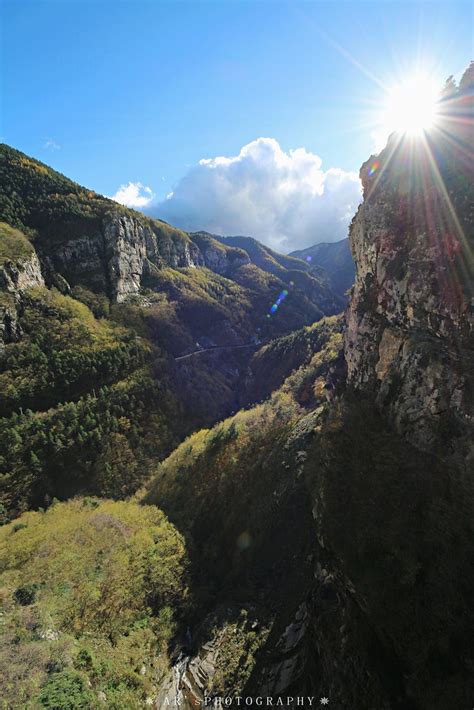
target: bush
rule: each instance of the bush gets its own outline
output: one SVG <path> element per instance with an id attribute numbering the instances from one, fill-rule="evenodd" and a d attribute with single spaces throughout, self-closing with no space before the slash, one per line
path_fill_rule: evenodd
<path id="1" fill-rule="evenodd" d="M 88 498 L 53 504 L 46 512 L 29 512 L 19 518 L 24 527 L 14 534 L 12 523 L 0 528 L 0 587 L 4 609 L 0 660 L 3 707 L 92 708 L 97 706 L 97 692 L 106 693 L 108 708 L 141 708 L 146 696 L 151 695 L 168 669 L 167 645 L 175 632 L 177 621 L 188 611 L 188 557 L 183 538 L 158 508 L 129 502 L 100 501 Z"/>
<path id="2" fill-rule="evenodd" d="M 54 673 L 47 681 L 42 690 L 39 698 L 41 706 L 53 710 L 73 710 L 80 709 L 89 710 L 96 705 L 96 699 L 93 693 L 87 688 L 84 676 L 78 672 L 71 669 L 66 669 L 58 673 Z"/>

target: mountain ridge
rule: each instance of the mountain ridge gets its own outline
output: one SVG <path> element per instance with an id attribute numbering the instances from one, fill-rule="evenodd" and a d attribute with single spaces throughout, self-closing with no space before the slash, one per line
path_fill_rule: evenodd
<path id="1" fill-rule="evenodd" d="M 0 651 L 9 707 L 164 707 L 176 705 L 189 710 L 216 698 L 263 699 L 296 708 L 301 698 L 326 699 L 340 710 L 436 710 L 470 707 L 474 690 L 472 541 L 474 537 L 473 295 L 474 283 L 474 190 L 472 150 L 474 67 L 471 63 L 458 88 L 451 80 L 440 126 L 419 139 L 404 135 L 392 136 L 385 150 L 362 165 L 363 201 L 350 226 L 350 244 L 356 265 L 356 278 L 345 313 L 306 323 L 320 307 L 269 270 L 284 269 L 265 247 L 249 244 L 267 264 L 266 272 L 250 259 L 232 271 L 235 281 L 207 268 L 154 263 L 144 288 L 120 301 L 58 279 L 58 287 L 28 281 L 38 277 L 26 236 L 7 224 L 0 229 L 1 309 L 15 313 L 0 360 L 0 375 L 7 416 L 0 418 L 0 481 L 6 504 L 0 510 L 0 561 L 5 639 Z M 255 352 L 221 353 L 211 343 L 255 334 Z M 213 236 L 199 234 L 200 254 L 213 249 Z M 176 354 L 198 348 L 201 354 L 177 362 Z M 261 308 L 267 326 L 260 329 L 253 312 Z M 53 484 L 62 487 L 63 502 L 55 501 Z M 220 269 L 223 245 L 211 257 Z M 79 196 L 81 220 L 88 200 Z M 302 284 L 313 276 L 300 270 Z"/>
<path id="2" fill-rule="evenodd" d="M 0 378 L 4 391 L 0 409 L 3 438 L 0 463 L 4 505 L 14 513 L 53 497 L 67 497 L 76 492 L 130 494 L 146 476 L 152 458 L 165 456 L 185 435 L 197 428 L 213 424 L 236 408 L 248 361 L 259 344 L 341 310 L 342 304 L 321 279 L 279 266 L 277 275 L 272 268 L 261 269 L 243 249 L 221 243 L 209 235 L 189 235 L 158 220 L 153 220 L 87 190 L 41 163 L 7 146 L 0 146 L 0 206 L 5 222 L 0 223 Z M 105 481 L 99 467 L 114 441 L 121 452 L 115 467 L 117 482 Z M 269 310 L 285 290 L 286 300 L 276 314 Z M 34 450 L 35 474 L 29 468 L 30 450 Z M 200 358 L 182 358 L 198 349 Z M 145 401 L 151 415 L 146 420 Z"/>
<path id="3" fill-rule="evenodd" d="M 335 242 L 321 242 L 301 250 L 290 252 L 290 256 L 305 260 L 309 263 L 312 268 L 319 267 L 323 269 L 327 274 L 332 290 L 340 296 L 345 296 L 354 283 L 355 275 L 355 269 L 354 262 L 350 248 L 348 238 Z"/>

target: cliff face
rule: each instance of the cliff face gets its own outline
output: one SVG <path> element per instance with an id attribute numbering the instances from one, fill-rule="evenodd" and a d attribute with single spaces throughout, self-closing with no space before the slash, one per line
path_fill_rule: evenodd
<path id="1" fill-rule="evenodd" d="M 330 706 L 348 710 L 438 710 L 470 706 L 473 693 L 472 539 L 474 535 L 473 424 L 474 360 L 472 329 L 474 206 L 472 146 L 464 122 L 450 126 L 457 140 L 446 140 L 442 130 L 422 138 L 393 137 L 384 151 L 361 168 L 365 199 L 351 225 L 350 238 L 357 274 L 346 319 L 344 354 L 348 374 L 345 381 L 336 332 L 325 340 L 322 324 L 265 345 L 251 360 L 250 385 L 271 370 L 268 386 L 257 389 L 258 396 L 268 400 L 187 441 L 164 462 L 146 502 L 160 502 L 170 519 L 190 535 L 206 580 L 216 575 L 218 590 L 238 589 L 243 598 L 262 599 L 273 615 L 270 634 L 257 655 L 243 695 L 329 698 Z M 201 649 L 210 650 L 197 639 L 197 652 L 184 671 L 183 691 L 192 686 L 193 669 L 210 667 Z M 245 527 L 245 562 L 240 556 L 239 540 Z M 456 104 L 457 115 L 467 107 L 463 96 Z M 233 678 L 226 679 L 225 692 L 233 694 Z"/>
<path id="2" fill-rule="evenodd" d="M 29 256 L 16 262 L 6 261 L 0 269 L 0 288 L 13 294 L 31 287 L 44 285 L 44 281 L 39 260 L 35 252 L 32 252 Z"/>
<path id="3" fill-rule="evenodd" d="M 42 246 L 42 254 L 54 271 L 60 273 L 71 285 L 84 284 L 93 290 L 105 292 L 115 301 L 121 302 L 131 295 L 138 293 L 151 266 L 192 267 L 205 265 L 203 256 L 196 245 L 183 233 L 170 227 L 165 227 L 142 220 L 117 209 L 108 211 L 96 225 L 85 224 L 83 233 L 53 241 L 47 239 Z"/>
<path id="4" fill-rule="evenodd" d="M 0 148 L 0 212 L 5 222 L 24 231 L 30 237 L 35 236 L 34 244 L 42 263 L 46 282 L 65 292 L 71 287 L 81 285 L 95 292 L 104 293 L 114 302 L 122 302 L 129 296 L 137 294 L 156 268 L 169 267 L 174 269 L 204 266 L 219 274 L 228 275 L 234 269 L 251 261 L 248 254 L 242 250 L 223 245 L 209 236 L 199 235 L 192 236 L 161 221 L 147 218 L 77 184 L 46 166 L 3 144 Z"/>
<path id="5" fill-rule="evenodd" d="M 473 368 L 473 249 L 474 235 L 472 178 L 459 156 L 451 154 L 448 162 L 442 152 L 429 163 L 425 151 L 433 152 L 429 145 L 399 145 L 394 138 L 377 159 L 378 168 L 373 172 L 374 156 L 362 166 L 361 177 L 364 188 L 364 201 L 351 224 L 350 239 L 356 265 L 356 280 L 347 314 L 346 357 L 349 384 L 357 390 L 373 395 L 377 406 L 395 426 L 398 431 L 423 450 L 436 449 L 469 467 L 473 462 L 474 451 Z M 410 167 L 407 159 L 410 150 L 418 166 Z"/>
<path id="6" fill-rule="evenodd" d="M 18 311 L 21 306 L 23 292 L 31 287 L 44 285 L 44 281 L 39 260 L 32 246 L 26 238 L 19 230 L 15 230 L 5 223 L 0 222 L 0 238 L 1 242 L 0 253 L 0 353 L 3 349 L 5 344 L 17 340 L 22 333 L 18 323 Z"/>

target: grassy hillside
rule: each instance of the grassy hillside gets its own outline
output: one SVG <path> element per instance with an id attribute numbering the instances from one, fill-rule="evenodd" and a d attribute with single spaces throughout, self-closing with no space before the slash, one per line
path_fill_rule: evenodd
<path id="1" fill-rule="evenodd" d="M 106 210 L 114 206 L 113 202 L 94 192 L 85 189 L 49 167 L 2 143 L 0 147 L 0 213 L 3 219 L 12 225 L 30 233 L 44 229 L 50 232 L 52 227 L 62 223 L 72 225 L 82 220 L 91 222 L 96 219 Z"/>
<path id="2" fill-rule="evenodd" d="M 340 288 L 329 288 L 328 280 L 329 275 L 319 262 L 309 263 L 303 258 L 299 258 L 293 255 L 283 255 L 273 250 L 250 237 L 238 237 L 215 237 L 224 244 L 242 249 L 249 255 L 251 262 L 261 270 L 277 277 L 287 285 L 295 287 L 300 290 L 321 309 L 319 318 L 324 314 L 328 315 L 342 311 L 344 306 L 343 295 Z"/>
<path id="3" fill-rule="evenodd" d="M 222 585 L 225 574 L 238 575 L 251 558 L 262 561 L 258 549 L 270 544 L 269 530 L 277 523 L 273 518 L 278 502 L 288 488 L 293 489 L 293 470 L 300 440 L 315 426 L 317 416 L 314 412 L 327 398 L 326 378 L 332 367 L 337 366 L 342 344 L 340 324 L 336 322 L 323 324 L 319 337 L 320 348 L 309 361 L 294 371 L 266 402 L 248 410 L 240 412 L 209 430 L 203 430 L 186 439 L 159 467 L 145 500 L 161 506 L 176 524 L 200 547 L 203 557 L 200 562 L 211 578 L 219 578 Z M 239 553 L 238 540 L 240 535 L 252 540 L 252 545 Z M 303 331 L 299 337 L 311 339 L 311 331 Z M 218 537 L 212 532 L 219 527 Z"/>
<path id="4" fill-rule="evenodd" d="M 188 348 L 194 349 L 196 340 L 203 344 L 227 345 L 249 342 L 254 336 L 261 340 L 267 340 L 320 318 L 324 312 L 298 288 L 289 290 L 288 295 L 278 312 L 270 316 L 270 308 L 287 285 L 282 280 L 261 270 L 253 264 L 245 264 L 234 271 L 232 280 L 205 269 L 157 270 L 150 284 L 159 295 L 147 294 L 153 309 L 143 314 L 160 339 L 160 333 L 174 332 L 179 340 L 173 344 L 173 338 L 163 340 L 162 344 L 174 353 L 181 354 Z"/>
<path id="5" fill-rule="evenodd" d="M 29 290 L 24 300 L 20 322 L 23 336 L 19 342 L 7 345 L 0 361 L 0 385 L 3 395 L 0 405 L 0 415 L 7 415 L 21 407 L 25 409 L 47 409 L 66 399 L 75 399 L 99 386 L 109 384 L 140 366 L 149 359 L 150 351 L 149 345 L 129 331 L 103 319 L 97 320 L 87 306 L 54 290 L 38 287 Z"/>
<path id="6" fill-rule="evenodd" d="M 294 269 L 304 271 L 309 271 L 310 269 L 306 262 L 300 259 L 278 253 L 251 237 L 237 236 L 227 236 L 221 237 L 219 236 L 215 238 L 225 244 L 245 250 L 249 255 L 253 263 L 263 270 L 276 275 L 280 275 L 286 270 L 290 270 Z"/>
<path id="7" fill-rule="evenodd" d="M 34 249 L 31 243 L 21 231 L 12 227 L 5 222 L 0 222 L 0 268 L 7 260 L 16 263 L 24 259 L 31 255 Z"/>
<path id="8" fill-rule="evenodd" d="M 157 508 L 122 502 L 77 499 L 66 503 L 55 503 L 45 512 L 24 513 L 16 522 L 0 527 L 0 593 L 3 607 L 0 664 L 2 668 L 2 692 L 0 707 L 7 709 L 40 708 L 66 709 L 105 707 L 118 709 L 143 707 L 147 697 L 153 696 L 168 667 L 167 644 L 174 631 L 176 622 L 188 606 L 188 560 L 183 538 Z"/>
<path id="9" fill-rule="evenodd" d="M 280 386 L 291 373 L 306 365 L 313 374 L 313 368 L 319 364 L 323 366 L 327 364 L 327 355 L 331 355 L 331 366 L 336 367 L 339 363 L 337 359 L 337 354 L 340 350 L 344 322 L 342 316 L 333 316 L 322 320 L 274 340 L 263 346 L 253 355 L 249 363 L 244 392 L 242 394 L 242 402 L 250 402 L 263 399 L 267 397 Z M 328 375 L 327 369 L 324 375 Z"/>
<path id="10" fill-rule="evenodd" d="M 64 236 L 60 230 L 70 230 L 73 234 L 75 228 L 93 224 L 104 214 L 112 209 L 144 219 L 143 215 L 120 205 L 112 200 L 81 186 L 50 167 L 5 144 L 0 144 L 0 213 L 6 222 L 29 234 L 40 233 L 50 238 Z M 166 233 L 166 224 L 162 224 Z"/>

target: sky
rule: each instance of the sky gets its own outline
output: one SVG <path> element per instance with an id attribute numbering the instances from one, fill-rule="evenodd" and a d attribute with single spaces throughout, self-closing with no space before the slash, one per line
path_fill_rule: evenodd
<path id="1" fill-rule="evenodd" d="M 386 89 L 421 67 L 442 83 L 451 73 L 458 78 L 474 55 L 474 4 L 470 2 L 350 1 L 312 2 L 242 1 L 79 0 L 0 0 L 0 140 L 46 163 L 85 186 L 190 230 L 204 229 L 223 234 L 248 234 L 284 251 L 343 238 L 360 198 L 358 168 L 383 141 L 384 126 L 379 122 Z"/>

